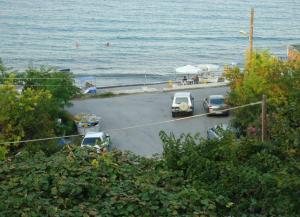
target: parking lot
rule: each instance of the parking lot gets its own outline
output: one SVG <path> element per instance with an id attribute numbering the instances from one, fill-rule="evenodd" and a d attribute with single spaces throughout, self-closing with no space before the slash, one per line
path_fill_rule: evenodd
<path id="1" fill-rule="evenodd" d="M 165 121 L 174 119 L 171 114 L 171 103 L 174 92 L 163 92 L 159 93 L 136 94 L 102 99 L 93 99 L 73 101 L 73 106 L 68 109 L 72 114 L 85 113 L 94 114 L 101 117 L 104 122 L 103 131 L 109 133 L 114 147 L 123 150 L 128 150 L 134 153 L 145 156 L 150 156 L 156 153 L 162 153 L 163 149 L 159 136 L 159 132 L 163 130 L 168 133 L 172 132 L 178 136 L 183 133 L 189 133 L 194 134 L 199 133 L 206 138 L 206 130 L 219 123 L 227 123 L 231 117 L 214 116 L 206 117 L 197 117 L 189 119 L 155 125 L 119 130 L 116 129 Z M 189 91 L 194 96 L 195 108 L 194 115 L 205 113 L 202 105 L 203 101 L 208 95 L 215 94 L 226 94 L 227 87 L 218 87 L 216 88 L 208 88 Z"/>

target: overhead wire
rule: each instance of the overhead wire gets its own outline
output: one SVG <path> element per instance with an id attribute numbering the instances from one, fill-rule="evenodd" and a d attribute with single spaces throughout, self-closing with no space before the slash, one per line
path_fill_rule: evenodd
<path id="1" fill-rule="evenodd" d="M 184 120 L 200 117 L 206 116 L 212 113 L 202 113 L 204 114 L 194 115 L 190 116 L 181 118 L 174 119 L 158 122 L 152 122 L 152 123 L 136 125 L 128 127 L 112 129 L 105 130 L 108 131 L 119 131 L 132 129 L 136 128 L 152 126 L 156 125 L 160 125 L 162 124 L 174 122 Z M 260 104 L 263 102 L 261 101 L 257 101 L 259 102 L 251 103 L 239 106 L 228 108 L 229 109 L 218 110 L 218 112 L 224 112 L 237 109 L 246 107 L 255 105 Z"/>
<path id="2" fill-rule="evenodd" d="M 13 80 L 12 81 L 16 80 L 16 82 L 19 82 L 25 80 L 54 80 L 69 81 L 67 80 L 69 79 L 56 77 L 52 78 L 38 78 L 40 77 L 32 78 L 11 78 L 7 77 L 9 78 L 2 78 L 0 79 L 5 81 L 9 80 Z M 70 86 L 70 87 L 75 85 L 76 87 L 76 79 L 74 79 L 74 85 L 70 85 L 56 84 L 25 84 L 31 87 L 58 87 L 62 86 L 66 87 Z M 21 86 L 26 85 L 21 83 L 19 84 L 7 84 L 3 83 L 5 84 L 0 84 L 0 86 Z"/>
<path id="3" fill-rule="evenodd" d="M 28 84 L 28 87 L 62 87 L 60 86 L 67 87 L 74 87 L 74 85 L 61 85 L 63 84 L 59 85 L 52 85 L 48 84 L 50 85 L 42 84 Z M 23 84 L 0 84 L 0 86 L 23 86 Z"/>
<path id="4" fill-rule="evenodd" d="M 1 78 L 1 80 L 66 80 L 66 78 L 61 78 L 57 77 L 47 78 L 35 77 L 37 78 L 18 78 L 8 77 L 4 77 L 6 78 Z"/>
<path id="5" fill-rule="evenodd" d="M 0 143 L 0 145 L 11 144 L 22 143 L 33 142 L 44 141 L 58 139 L 64 138 L 77 137 L 82 135 L 77 134 L 79 135 L 71 135 L 65 136 L 53 137 L 43 138 L 37 139 L 23 140 L 19 141 L 5 142 Z"/>

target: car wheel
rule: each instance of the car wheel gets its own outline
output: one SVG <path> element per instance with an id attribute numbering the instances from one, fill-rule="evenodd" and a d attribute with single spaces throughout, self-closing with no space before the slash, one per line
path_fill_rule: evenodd
<path id="1" fill-rule="evenodd" d="M 176 115 L 173 111 L 172 114 L 173 119 Z"/>

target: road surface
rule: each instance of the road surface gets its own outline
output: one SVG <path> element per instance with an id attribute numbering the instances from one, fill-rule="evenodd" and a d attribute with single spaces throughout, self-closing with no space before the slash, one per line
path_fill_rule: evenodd
<path id="1" fill-rule="evenodd" d="M 144 127 L 122 130 L 114 130 L 117 129 L 170 120 L 174 119 L 171 115 L 171 98 L 175 92 L 164 92 L 158 93 L 137 94 L 103 99 L 95 99 L 79 100 L 73 101 L 73 107 L 68 109 L 72 114 L 85 113 L 92 113 L 103 118 L 104 122 L 103 131 L 111 135 L 113 146 L 121 150 L 127 150 L 139 155 L 150 156 L 156 153 L 162 153 L 163 149 L 162 143 L 159 137 L 159 132 L 163 130 L 168 133 L 172 132 L 177 136 L 183 133 L 190 133 L 193 135 L 199 133 L 205 138 L 207 129 L 217 124 L 228 122 L 230 117 L 197 117 L 185 120 L 179 120 L 174 122 Z M 195 99 L 195 115 L 200 114 L 205 112 L 202 105 L 204 98 L 212 94 L 226 94 L 227 87 L 218 87 L 216 88 L 208 88 L 188 91 L 192 93 Z"/>

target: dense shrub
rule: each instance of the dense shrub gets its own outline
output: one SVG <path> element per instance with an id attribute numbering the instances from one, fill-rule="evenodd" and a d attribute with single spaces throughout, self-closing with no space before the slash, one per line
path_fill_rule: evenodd
<path id="1" fill-rule="evenodd" d="M 287 216 L 291 217 L 300 215 L 298 207 L 300 200 L 300 178 L 299 159 L 291 156 L 284 149 L 270 143 L 261 143 L 247 139 L 236 141 L 227 135 L 221 142 L 203 140 L 199 136 L 193 137 L 189 135 L 178 138 L 161 133 L 164 146 L 163 157 L 148 159 L 116 151 L 110 153 L 98 154 L 90 150 L 67 146 L 62 150 L 47 157 L 42 151 L 34 155 L 24 151 L 11 161 L 0 162 L 0 216 Z"/>
<path id="2" fill-rule="evenodd" d="M 49 156 L 57 152 L 63 148 L 64 144 L 60 144 L 58 139 L 54 140 L 52 140 L 36 142 L 28 142 L 24 144 L 22 150 L 21 148 L 21 152 L 29 152 L 27 153 L 31 155 L 37 153 L 42 152 L 47 156 Z"/>
<path id="3" fill-rule="evenodd" d="M 192 186 L 185 178 L 182 171 L 169 170 L 165 165 L 163 160 L 151 159 L 146 159 L 119 152 L 113 152 L 100 155 L 91 151 L 75 148 L 67 148 L 48 157 L 41 153 L 32 156 L 24 152 L 20 154 L 11 162 L 0 162 L 0 216 L 216 216 L 216 204 L 217 198 L 212 192 Z"/>
<path id="4" fill-rule="evenodd" d="M 212 192 L 228 204 L 226 205 L 216 203 L 216 210 L 219 216 L 300 216 L 299 206 L 300 202 L 300 176 L 299 159 L 296 154 L 292 157 L 282 146 L 278 146 L 271 143 L 263 143 L 247 139 L 236 141 L 229 137 L 225 137 L 221 142 L 215 141 L 206 141 L 198 137 L 194 138 L 188 135 L 177 139 L 173 135 L 169 136 L 161 132 L 161 137 L 164 143 L 164 159 L 167 167 L 173 171 L 182 172 L 187 183 L 197 189 L 204 189 L 207 191 Z M 230 204 L 231 210 L 227 209 Z M 299 149 L 297 151 L 299 155 Z"/>
<path id="5" fill-rule="evenodd" d="M 0 161 L 7 159 L 6 158 L 7 152 L 8 152 L 6 148 L 4 147 L 0 147 Z"/>

